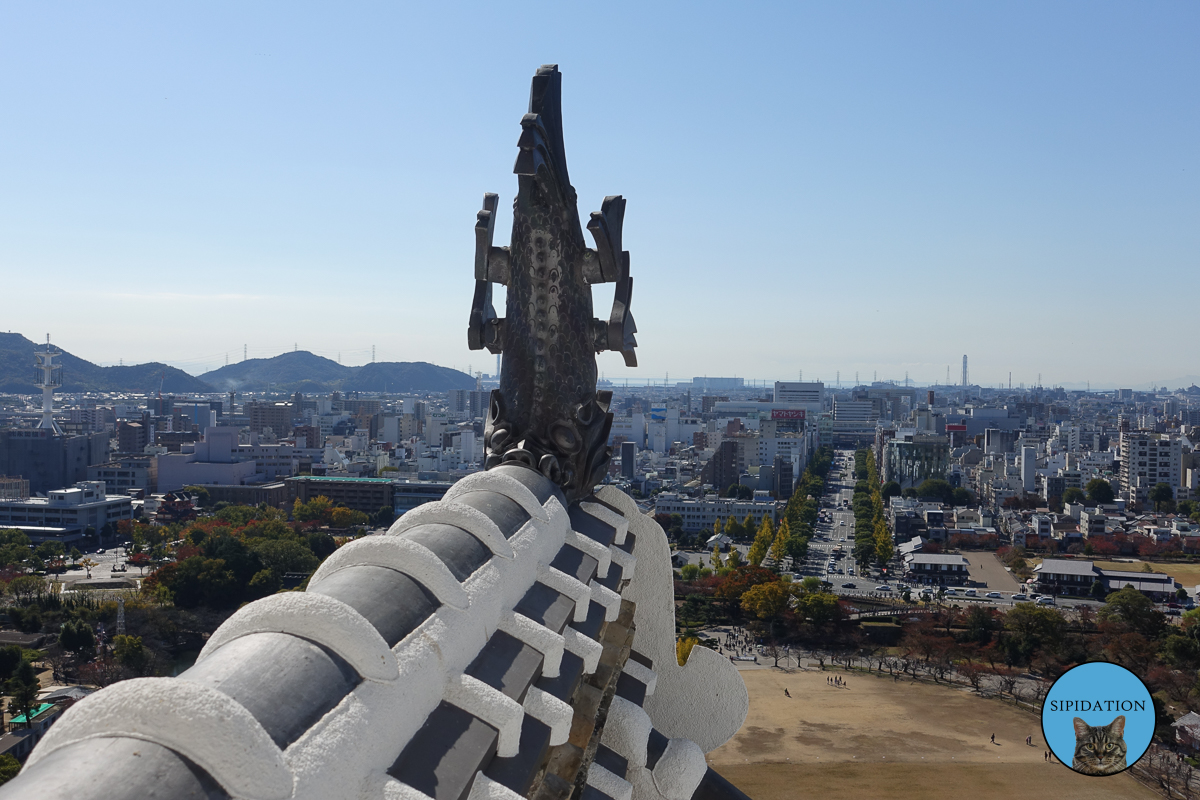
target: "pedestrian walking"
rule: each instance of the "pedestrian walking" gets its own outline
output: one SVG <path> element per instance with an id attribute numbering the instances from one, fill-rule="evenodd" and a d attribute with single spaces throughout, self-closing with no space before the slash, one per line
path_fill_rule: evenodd
<path id="1" fill-rule="evenodd" d="M 791 696 L 787 688 L 785 688 L 784 691 L 786 697 L 790 698 Z"/>
<path id="2" fill-rule="evenodd" d="M 995 744 L 995 734 L 993 733 L 990 738 L 991 738 L 991 743 L 994 744 Z"/>

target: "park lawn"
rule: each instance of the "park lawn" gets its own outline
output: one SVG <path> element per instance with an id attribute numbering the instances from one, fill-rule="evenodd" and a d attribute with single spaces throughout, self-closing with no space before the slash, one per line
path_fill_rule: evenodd
<path id="1" fill-rule="evenodd" d="M 1101 792 L 1094 778 L 1077 775 L 1059 763 L 1046 763 L 1039 718 L 1002 701 L 983 699 L 965 690 L 840 670 L 742 669 L 750 696 L 750 712 L 736 737 L 708 755 L 710 765 L 755 800 L 794 799 L 800 786 L 806 795 L 828 800 L 861 800 L 871 797 L 990 800 L 1008 800 L 1029 796 L 1030 790 L 1062 800 L 1102 797 L 1122 800 L 1157 796 L 1127 775 L 1105 778 Z M 848 688 L 836 688 L 827 683 L 828 676 L 842 676 Z M 1025 736 L 1033 736 L 1033 745 L 1025 745 Z"/>

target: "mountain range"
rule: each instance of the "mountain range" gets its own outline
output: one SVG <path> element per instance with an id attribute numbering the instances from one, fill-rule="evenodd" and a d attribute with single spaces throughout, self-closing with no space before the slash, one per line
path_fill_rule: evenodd
<path id="1" fill-rule="evenodd" d="M 474 388 L 475 381 L 468 373 L 423 362 L 376 362 L 354 367 L 346 366 L 307 351 L 285 352 L 270 359 L 249 359 L 202 374 L 198 378 L 218 390 L 252 391 L 257 392 L 274 391 L 315 393 L 335 390 L 397 393 Z"/>
<path id="2" fill-rule="evenodd" d="M 59 392 L 114 392 L 151 393 L 160 390 L 175 394 L 182 394 L 214 391 L 208 384 L 174 367 L 155 362 L 137 365 L 101 367 L 55 346 L 55 350 L 60 352 L 54 361 L 63 365 L 63 384 Z M 40 394 L 41 390 L 35 384 L 35 349 L 42 350 L 45 346 L 37 344 L 18 333 L 0 333 L 0 392 L 14 394 Z"/>
<path id="3" fill-rule="evenodd" d="M 269 359 L 252 359 L 225 366 L 196 377 L 174 367 L 155 362 L 139 365 L 102 367 L 56 347 L 59 354 L 54 361 L 63 365 L 63 392 L 111 392 L 154 393 L 158 391 L 177 395 L 235 390 L 253 392 L 276 391 L 316 393 L 336 390 L 399 393 L 475 388 L 474 378 L 463 372 L 423 362 L 377 362 L 351 368 L 306 351 L 287 352 Z M 0 333 L 0 394 L 40 394 L 35 382 L 35 351 L 44 348 L 19 333 Z"/>

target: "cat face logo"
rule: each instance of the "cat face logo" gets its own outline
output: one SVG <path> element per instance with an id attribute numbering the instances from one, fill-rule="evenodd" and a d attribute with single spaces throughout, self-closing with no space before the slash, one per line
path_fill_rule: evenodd
<path id="1" fill-rule="evenodd" d="M 1047 693 L 1042 710 L 1042 727 L 1045 740 L 1056 760 L 1083 776 L 1106 776 L 1118 774 L 1134 764 L 1147 750 L 1154 731 L 1154 710 L 1149 691 L 1141 680 L 1127 669 L 1111 663 L 1094 662 L 1076 666 L 1058 678 Z"/>
<path id="2" fill-rule="evenodd" d="M 1114 774 L 1127 768 L 1126 758 L 1127 748 L 1124 739 L 1125 715 L 1119 715 L 1110 724 L 1103 726 L 1092 726 L 1079 717 L 1074 718 L 1073 723 L 1076 740 L 1076 746 L 1072 766 L 1075 771 L 1089 775 L 1105 775 Z"/>

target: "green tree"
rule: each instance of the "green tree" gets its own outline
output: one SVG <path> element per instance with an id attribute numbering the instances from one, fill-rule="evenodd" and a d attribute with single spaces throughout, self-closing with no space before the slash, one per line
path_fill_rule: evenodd
<path id="1" fill-rule="evenodd" d="M 951 503 L 957 507 L 964 507 L 973 505 L 974 501 L 974 497 L 970 491 L 964 488 L 959 487 L 953 489 Z"/>
<path id="2" fill-rule="evenodd" d="M 1164 482 L 1159 482 L 1148 492 L 1148 499 L 1154 504 L 1156 512 L 1165 510 L 1170 511 L 1174 503 L 1174 493 L 1170 485 Z"/>
<path id="3" fill-rule="evenodd" d="M 1052 646 L 1061 641 L 1066 628 L 1066 620 L 1058 610 L 1050 607 L 1036 605 L 1032 603 L 1019 603 L 1004 616 L 1004 629 L 1011 633 L 1017 650 L 1023 660 L 1027 660 L 1034 652 L 1045 646 Z"/>
<path id="4" fill-rule="evenodd" d="M 778 582 L 760 584 L 750 588 L 742 595 L 741 604 L 743 611 L 765 621 L 772 621 L 780 615 L 787 609 L 790 594 L 782 583 Z"/>
<path id="5" fill-rule="evenodd" d="M 184 491 L 194 496 L 196 505 L 201 508 L 205 507 L 209 504 L 210 496 L 209 490 L 202 485 L 191 485 L 183 488 Z"/>
<path id="6" fill-rule="evenodd" d="M 13 677 L 24 660 L 24 652 L 19 645 L 7 645 L 0 649 L 0 681 L 5 683 Z"/>
<path id="7" fill-rule="evenodd" d="M 332 509 L 329 523 L 332 527 L 342 529 L 357 526 L 366 525 L 371 519 L 363 512 L 339 506 Z"/>
<path id="8" fill-rule="evenodd" d="M 1130 586 L 1111 593 L 1106 597 L 1104 606 L 1100 608 L 1097 617 L 1103 621 L 1113 621 L 1121 623 L 1129 629 L 1151 639 L 1157 638 L 1164 628 L 1165 616 L 1155 609 L 1153 602 L 1139 591 Z"/>
<path id="9" fill-rule="evenodd" d="M 755 566 L 760 566 L 767 555 L 774 539 L 774 531 L 769 517 L 764 515 L 763 519 L 748 554 L 748 561 Z"/>
<path id="10" fill-rule="evenodd" d="M 800 588 L 803 593 L 813 593 L 819 591 L 821 584 L 820 578 L 813 576 L 806 576 L 800 583 Z"/>
<path id="11" fill-rule="evenodd" d="M 21 768 L 21 764 L 15 757 L 8 753 L 0 755 L 0 785 L 6 783 L 18 774 Z"/>
<path id="12" fill-rule="evenodd" d="M 774 562 L 775 569 L 779 570 L 787 553 L 787 549 L 788 541 L 791 535 L 790 528 L 787 520 L 785 517 L 781 522 L 778 530 L 775 535 L 770 551 L 770 555 Z"/>
<path id="13" fill-rule="evenodd" d="M 80 658 L 90 654 L 95 649 L 95 639 L 90 625 L 81 620 L 74 621 L 69 620 L 61 626 L 59 637 L 59 644 L 67 651 Z"/>
<path id="14" fill-rule="evenodd" d="M 841 609 L 836 595 L 829 592 L 815 592 L 803 594 L 796 598 L 796 613 L 815 626 L 820 626 L 837 621 L 841 616 Z"/>
<path id="15" fill-rule="evenodd" d="M 889 481 L 883 485 L 880 490 L 881 495 L 885 501 L 892 497 L 901 495 L 902 491 L 900 484 L 895 481 Z"/>
<path id="16" fill-rule="evenodd" d="M 1115 496 L 1110 482 L 1102 478 L 1094 478 L 1088 482 L 1086 488 L 1087 498 L 1090 503 L 1094 505 L 1101 505 L 1111 503 Z"/>
<path id="17" fill-rule="evenodd" d="M 746 533 L 742 530 L 741 526 L 731 514 L 725 521 L 723 531 L 715 529 L 717 534 L 723 533 L 733 541 L 737 541 Z"/>
<path id="18" fill-rule="evenodd" d="M 926 480 L 917 487 L 917 493 L 919 497 L 927 497 L 938 498 L 944 503 L 948 505 L 953 502 L 953 487 L 946 481 L 942 479 L 931 479 Z"/>
<path id="19" fill-rule="evenodd" d="M 116 635 L 113 640 L 113 654 L 118 663 L 139 675 L 144 674 L 148 667 L 151 660 L 151 653 L 144 647 L 141 637 L 125 635 Z"/>
<path id="20" fill-rule="evenodd" d="M 722 568 L 723 564 L 723 561 L 720 554 L 720 544 L 718 541 L 714 546 L 710 559 L 710 564 L 714 570 Z"/>
<path id="21" fill-rule="evenodd" d="M 966 629 L 963 640 L 983 645 L 989 644 L 998 625 L 992 614 L 991 610 L 981 605 L 973 605 L 967 613 L 963 623 Z"/>
<path id="22" fill-rule="evenodd" d="M 61 542 L 55 541 L 47 541 L 40 544 L 36 549 L 38 557 L 47 562 L 56 560 L 62 557 L 64 553 L 64 546 Z"/>
<path id="23" fill-rule="evenodd" d="M 1089 594 L 1093 599 L 1100 600 L 1104 599 L 1106 591 L 1104 584 L 1097 578 L 1090 587 Z"/>
<path id="24" fill-rule="evenodd" d="M 700 570 L 700 566 L 696 564 L 686 564 L 680 569 L 682 581 L 689 582 L 696 580 L 697 577 Z"/>
<path id="25" fill-rule="evenodd" d="M 875 524 L 874 531 L 874 555 L 879 564 L 886 566 L 892 557 L 894 550 L 892 537 L 887 527 L 886 523 L 883 519 L 879 519 Z"/>
<path id="26" fill-rule="evenodd" d="M 1069 487 L 1064 492 L 1062 498 L 1064 504 L 1072 504 L 1083 503 L 1087 498 L 1086 493 L 1081 489 L 1077 487 Z"/>
<path id="27" fill-rule="evenodd" d="M 77 547 L 72 547 L 70 551 L 69 556 L 73 564 L 77 564 L 82 555 L 81 551 L 79 551 Z"/>
<path id="28" fill-rule="evenodd" d="M 731 547 L 725 560 L 725 567 L 735 569 L 744 563 L 741 552 L 735 547 Z"/>
<path id="29" fill-rule="evenodd" d="M 26 728 L 31 730 L 32 726 L 29 716 L 37 704 L 38 693 L 41 687 L 31 664 L 27 661 L 22 661 L 14 675 L 6 684 L 6 691 L 11 697 L 8 708 L 13 717 L 24 715 Z"/>
<path id="30" fill-rule="evenodd" d="M 323 524 L 329 524 L 334 508 L 333 502 L 323 495 L 319 495 L 304 503 L 298 497 L 293 505 L 293 515 L 298 522 L 317 522 Z"/>

